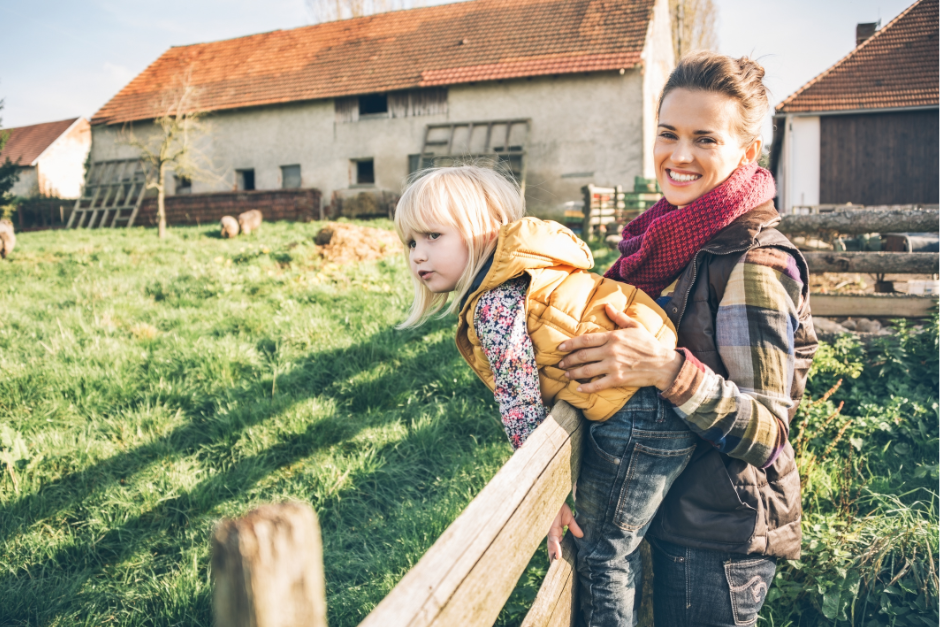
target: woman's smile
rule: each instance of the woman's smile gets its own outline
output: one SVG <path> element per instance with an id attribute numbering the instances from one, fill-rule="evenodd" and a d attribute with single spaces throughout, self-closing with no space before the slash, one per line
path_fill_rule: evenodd
<path id="1" fill-rule="evenodd" d="M 679 186 L 691 183 L 701 178 L 701 174 L 681 172 L 675 169 L 667 169 L 666 171 L 669 178 L 672 183 Z"/>
<path id="2" fill-rule="evenodd" d="M 732 98 L 720 93 L 677 88 L 671 91 L 663 98 L 659 114 L 658 130 L 653 151 L 657 177 L 661 190 L 669 203 L 680 208 L 690 204 L 722 183 L 741 165 L 754 161 L 760 154 L 761 138 L 745 139 L 741 137 L 738 128 L 738 106 Z"/>

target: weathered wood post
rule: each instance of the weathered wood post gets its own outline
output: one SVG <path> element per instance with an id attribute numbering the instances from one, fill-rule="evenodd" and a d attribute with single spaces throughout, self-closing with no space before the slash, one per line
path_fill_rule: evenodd
<path id="1" fill-rule="evenodd" d="M 310 506 L 302 503 L 283 503 L 262 506 L 235 520 L 225 519 L 216 526 L 212 538 L 212 565 L 214 584 L 214 602 L 215 624 L 219 627 L 327 627 L 321 535 L 316 514 Z"/>

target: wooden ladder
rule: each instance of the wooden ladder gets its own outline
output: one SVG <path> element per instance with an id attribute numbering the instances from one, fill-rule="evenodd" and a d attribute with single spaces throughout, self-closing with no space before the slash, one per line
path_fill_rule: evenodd
<path id="1" fill-rule="evenodd" d="M 89 168 L 83 192 L 76 203 L 65 228 L 102 228 L 108 226 L 114 228 L 123 222 L 128 228 L 133 225 L 147 189 L 148 170 L 143 161 L 136 159 L 111 160 L 92 163 Z"/>

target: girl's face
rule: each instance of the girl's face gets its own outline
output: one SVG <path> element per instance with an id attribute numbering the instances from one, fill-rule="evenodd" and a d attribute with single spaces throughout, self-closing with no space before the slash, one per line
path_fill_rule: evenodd
<path id="1" fill-rule="evenodd" d="M 444 293 L 453 291 L 469 262 L 469 250 L 460 233 L 452 226 L 435 225 L 431 224 L 431 232 L 423 233 L 410 232 L 407 236 L 411 272 L 433 293 Z"/>
<path id="2" fill-rule="evenodd" d="M 680 207 L 686 206 L 724 182 L 739 166 L 756 161 L 761 153 L 762 138 L 758 137 L 744 145 L 737 132 L 739 110 L 735 100 L 723 94 L 678 88 L 669 92 L 663 100 L 659 115 L 658 131 L 653 150 L 657 180 L 666 199 L 670 204 Z"/>

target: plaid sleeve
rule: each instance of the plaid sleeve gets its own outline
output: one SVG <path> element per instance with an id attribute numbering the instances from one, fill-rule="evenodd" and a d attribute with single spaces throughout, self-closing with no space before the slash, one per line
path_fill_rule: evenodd
<path id="1" fill-rule="evenodd" d="M 687 350 L 682 350 L 686 358 L 675 383 L 662 394 L 696 433 L 724 453 L 762 468 L 771 465 L 785 445 L 788 435 L 788 411 L 791 406 L 790 392 L 795 364 L 794 335 L 798 325 L 798 308 L 803 284 L 795 260 L 786 252 L 773 248 L 759 248 L 748 252 L 735 266 L 730 276 L 716 316 L 716 335 L 719 354 L 728 373 L 727 378 L 721 377 L 699 361 Z"/>
<path id="2" fill-rule="evenodd" d="M 546 418 L 547 412 L 542 400 L 533 343 L 528 333 L 525 312 L 525 299 L 528 283 L 526 278 L 519 278 L 507 282 L 485 293 L 478 302 L 474 315 L 474 327 L 493 373 L 495 385 L 494 395 L 499 407 L 504 428 L 514 449 L 518 449 L 541 422 Z"/>

